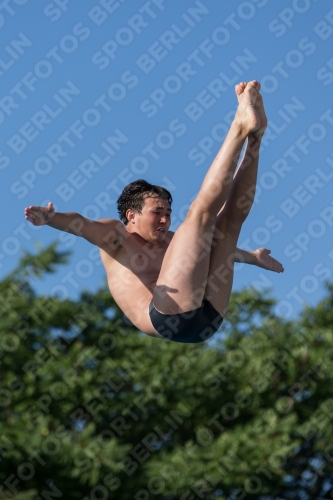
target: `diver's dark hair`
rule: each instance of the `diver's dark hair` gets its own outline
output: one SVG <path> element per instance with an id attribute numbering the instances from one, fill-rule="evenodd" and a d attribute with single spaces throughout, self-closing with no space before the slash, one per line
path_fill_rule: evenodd
<path id="1" fill-rule="evenodd" d="M 117 201 L 117 206 L 120 219 L 127 226 L 128 220 L 126 216 L 126 212 L 129 208 L 140 214 L 144 204 L 144 199 L 147 197 L 162 197 L 169 201 L 170 207 L 172 202 L 172 196 L 168 190 L 160 186 L 153 185 L 142 179 L 140 179 L 127 185 L 123 190 Z"/>

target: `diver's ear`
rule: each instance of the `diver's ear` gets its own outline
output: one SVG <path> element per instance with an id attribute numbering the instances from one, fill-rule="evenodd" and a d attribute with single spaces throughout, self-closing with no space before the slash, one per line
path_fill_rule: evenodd
<path id="1" fill-rule="evenodd" d="M 126 216 L 128 221 L 128 223 L 135 224 L 135 213 L 132 209 L 128 209 L 126 212 Z"/>

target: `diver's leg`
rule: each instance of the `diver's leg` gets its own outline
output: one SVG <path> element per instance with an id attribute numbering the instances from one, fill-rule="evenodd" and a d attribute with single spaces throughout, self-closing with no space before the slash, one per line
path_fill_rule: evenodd
<path id="1" fill-rule="evenodd" d="M 243 158 L 235 175 L 230 193 L 226 202 L 216 219 L 206 290 L 206 296 L 218 312 L 223 315 L 226 313 L 232 287 L 234 268 L 234 263 L 237 252 L 237 242 L 242 225 L 250 211 L 255 195 L 261 138 L 267 125 L 267 121 L 261 96 L 258 92 L 256 107 L 262 123 L 260 130 L 253 134 L 249 134 Z M 238 98 L 240 99 L 244 89 L 238 88 Z"/>
<path id="2" fill-rule="evenodd" d="M 220 208 L 226 201 L 232 187 L 234 173 L 244 141 L 249 134 L 260 128 L 261 122 L 255 109 L 255 104 L 260 86 L 256 81 L 249 83 L 245 88 L 236 113 L 235 117 L 225 141 L 209 169 L 197 196 L 192 204 L 184 221 L 177 230 L 166 252 L 156 286 L 153 298 L 156 309 L 165 314 L 174 314 L 191 310 L 200 306 L 205 293 L 205 289 L 209 271 L 210 255 L 217 214 Z"/>

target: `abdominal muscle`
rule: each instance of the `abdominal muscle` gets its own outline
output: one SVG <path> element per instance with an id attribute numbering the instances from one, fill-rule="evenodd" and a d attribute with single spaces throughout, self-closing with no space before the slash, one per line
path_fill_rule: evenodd
<path id="1" fill-rule="evenodd" d="M 124 288 L 120 287 L 114 288 L 112 281 L 108 282 L 110 291 L 114 299 L 127 318 L 140 330 L 149 335 L 158 335 L 151 322 L 149 314 L 149 305 L 153 296 L 153 290 L 157 280 L 157 275 L 153 281 L 149 280 L 145 284 L 138 280 L 133 279 L 133 275 L 129 285 Z"/>
<path id="2" fill-rule="evenodd" d="M 101 250 L 101 256 L 107 275 L 108 284 L 112 297 L 128 319 L 141 331 L 152 336 L 163 338 L 163 336 L 157 333 L 151 322 L 149 314 L 149 305 L 152 299 L 159 273 L 160 266 L 158 262 L 154 262 L 154 269 L 145 269 L 145 272 L 134 274 L 133 271 L 120 261 L 124 259 L 115 259 L 108 255 L 105 251 Z"/>

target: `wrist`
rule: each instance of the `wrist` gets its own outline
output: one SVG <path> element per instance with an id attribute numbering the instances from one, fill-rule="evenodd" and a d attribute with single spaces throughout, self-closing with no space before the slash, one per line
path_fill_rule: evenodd
<path id="1" fill-rule="evenodd" d="M 248 251 L 248 263 L 252 265 L 256 265 L 258 258 L 257 260 L 256 250 L 252 250 L 254 251 Z"/>
<path id="2" fill-rule="evenodd" d="M 55 212 L 51 213 L 47 213 L 45 217 L 45 225 L 48 225 L 53 219 L 55 215 Z"/>

